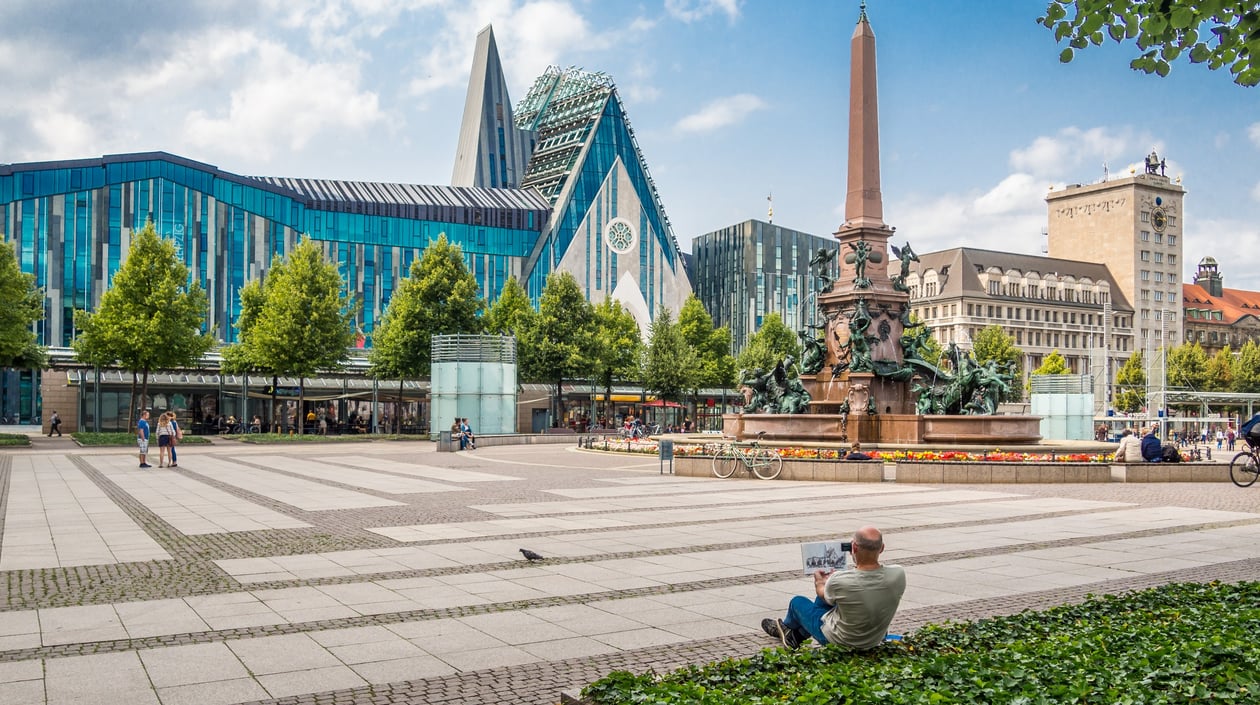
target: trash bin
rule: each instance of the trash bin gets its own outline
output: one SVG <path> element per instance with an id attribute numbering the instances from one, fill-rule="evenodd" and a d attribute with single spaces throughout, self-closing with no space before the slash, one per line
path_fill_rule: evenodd
<path id="1" fill-rule="evenodd" d="M 451 430 L 444 430 L 439 432 L 439 438 L 437 444 L 437 452 L 453 452 L 458 450 L 458 442 L 453 438 Z"/>

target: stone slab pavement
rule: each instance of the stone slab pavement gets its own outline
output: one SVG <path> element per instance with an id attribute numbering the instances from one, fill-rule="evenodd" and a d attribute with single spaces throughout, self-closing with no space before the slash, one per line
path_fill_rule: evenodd
<path id="1" fill-rule="evenodd" d="M 909 631 L 926 622 L 1007 613 L 1179 580 L 1249 580 L 1260 574 L 1260 492 L 1226 484 L 949 486 L 771 482 L 661 476 L 655 457 L 601 454 L 560 446 L 515 446 L 439 455 L 427 441 L 282 447 L 223 442 L 183 448 L 180 468 L 140 471 L 122 449 L 84 449 L 49 438 L 32 449 L 0 453 L 0 569 L 7 588 L 0 609 L 0 705 L 7 703 L 555 703 L 560 694 L 616 669 L 661 670 L 775 647 L 757 625 L 812 586 L 800 567 L 800 542 L 847 536 L 861 524 L 874 523 L 886 532 L 886 560 L 906 566 L 910 584 L 893 630 Z M 544 554 L 541 562 L 524 561 L 520 547 Z"/>

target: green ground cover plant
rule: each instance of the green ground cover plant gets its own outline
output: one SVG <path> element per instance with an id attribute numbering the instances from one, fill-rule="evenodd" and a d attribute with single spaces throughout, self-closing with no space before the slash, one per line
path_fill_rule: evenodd
<path id="1" fill-rule="evenodd" d="M 1084 603 L 978 621 L 926 626 L 904 641 L 862 654 L 832 646 L 797 650 L 769 649 L 749 659 L 723 661 L 664 674 L 615 672 L 583 689 L 584 698 L 598 705 L 636 705 L 679 704 L 710 705 L 790 703 L 817 705 L 876 703 L 904 704 L 1003 703 L 1024 705 L 1070 703 L 1260 703 L 1260 582 L 1174 584 L 1118 596 L 1089 597 Z"/>
<path id="2" fill-rule="evenodd" d="M 136 446 L 136 434 L 131 432 L 85 432 L 81 431 L 71 434 L 75 441 L 82 446 Z M 212 441 L 204 437 L 187 434 L 179 441 L 179 445 L 200 444 L 208 444 Z M 151 439 L 151 452 L 157 453 L 157 439 L 155 435 Z"/>
<path id="3" fill-rule="evenodd" d="M 0 434 L 0 446 L 30 446 L 30 438 L 24 434 Z"/>

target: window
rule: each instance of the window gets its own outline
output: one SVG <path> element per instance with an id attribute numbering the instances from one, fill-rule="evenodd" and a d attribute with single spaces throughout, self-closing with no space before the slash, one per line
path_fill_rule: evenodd
<path id="1" fill-rule="evenodd" d="M 1148 281 L 1150 277 L 1150 270 L 1140 270 L 1140 279 L 1143 281 Z"/>
<path id="2" fill-rule="evenodd" d="M 1175 226 L 1176 222 L 1176 216 L 1169 215 L 1167 216 L 1168 226 Z"/>
<path id="3" fill-rule="evenodd" d="M 1159 283 L 1163 282 L 1164 273 L 1162 272 L 1155 272 L 1155 282 Z"/>
<path id="4" fill-rule="evenodd" d="M 1150 261 L 1150 252 L 1146 250 L 1142 250 L 1140 253 L 1140 261 Z"/>
<path id="5" fill-rule="evenodd" d="M 1144 230 L 1140 232 L 1140 239 L 1143 243 L 1149 241 L 1150 237 L 1150 232 Z"/>
<path id="6" fill-rule="evenodd" d="M 1170 233 L 1167 237 L 1167 244 L 1171 246 L 1175 245 L 1176 243 L 1177 236 Z"/>
<path id="7" fill-rule="evenodd" d="M 1157 290 L 1154 293 L 1154 300 L 1158 302 L 1163 301 L 1164 292 Z"/>
<path id="8" fill-rule="evenodd" d="M 1164 235 L 1161 233 L 1156 233 L 1155 236 L 1155 242 L 1158 243 L 1163 243 L 1164 239 Z"/>
<path id="9" fill-rule="evenodd" d="M 1075 324 L 1076 322 L 1076 313 L 1071 311 L 1070 316 L 1070 323 Z"/>
<path id="10" fill-rule="evenodd" d="M 1144 223 L 1148 223 L 1150 214 L 1143 210 L 1140 214 L 1140 222 Z"/>
<path id="11" fill-rule="evenodd" d="M 1154 263 L 1163 263 L 1163 253 L 1156 252 L 1154 256 Z"/>
<path id="12" fill-rule="evenodd" d="M 1168 264 L 1175 265 L 1177 260 L 1177 255 L 1173 254 L 1169 254 L 1167 260 L 1168 258 Z"/>
<path id="13" fill-rule="evenodd" d="M 1059 312 L 1057 311 L 1052 312 L 1053 318 L 1053 322 L 1057 323 L 1059 320 Z"/>
<path id="14" fill-rule="evenodd" d="M 1150 300 L 1150 289 L 1141 289 L 1139 299 L 1145 301 Z"/>

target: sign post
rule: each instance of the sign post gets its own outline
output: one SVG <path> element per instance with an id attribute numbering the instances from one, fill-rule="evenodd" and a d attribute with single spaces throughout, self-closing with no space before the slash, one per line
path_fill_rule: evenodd
<path id="1" fill-rule="evenodd" d="M 674 441 L 670 439 L 663 439 L 658 442 L 658 451 L 660 462 L 660 474 L 665 474 L 665 462 L 669 461 L 669 474 L 674 475 Z"/>

